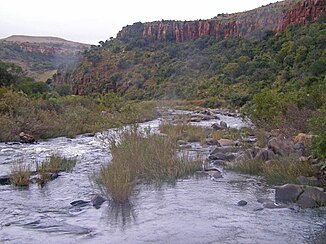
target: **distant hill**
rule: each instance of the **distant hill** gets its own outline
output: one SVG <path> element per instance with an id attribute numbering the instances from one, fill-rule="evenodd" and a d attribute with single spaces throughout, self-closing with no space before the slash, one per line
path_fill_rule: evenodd
<path id="1" fill-rule="evenodd" d="M 30 36 L 18 35 L 14 35 L 0 40 L 0 60 L 7 62 L 11 62 L 20 65 L 27 73 L 27 75 L 41 81 L 45 81 L 54 75 L 59 67 L 62 70 L 70 70 L 74 69 L 76 64 L 79 60 L 82 52 L 90 48 L 90 45 L 76 42 L 68 41 L 60 38 L 54 37 Z"/>

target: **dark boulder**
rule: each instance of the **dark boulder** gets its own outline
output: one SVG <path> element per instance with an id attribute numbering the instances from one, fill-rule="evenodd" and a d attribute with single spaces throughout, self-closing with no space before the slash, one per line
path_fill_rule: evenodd
<path id="1" fill-rule="evenodd" d="M 282 186 L 276 187 L 275 196 L 275 198 L 276 202 L 287 203 L 295 203 L 298 199 L 301 194 L 302 194 L 303 190 L 301 186 L 293 184 L 287 184 Z"/>
<path id="2" fill-rule="evenodd" d="M 281 134 L 276 137 L 271 138 L 268 142 L 268 148 L 276 154 L 282 156 L 288 156 L 293 153 L 295 152 L 294 145 L 294 143 L 292 139 Z"/>
<path id="3" fill-rule="evenodd" d="M 297 202 L 298 206 L 302 207 L 303 208 L 314 208 L 324 206 L 326 206 L 326 195 L 322 190 L 322 189 L 315 187 L 306 187 L 304 191 L 300 196 Z"/>
<path id="4" fill-rule="evenodd" d="M 266 149 L 260 149 L 256 155 L 255 158 L 256 159 L 264 161 L 266 161 L 274 159 L 276 156 L 274 152 L 270 150 Z"/>
<path id="5" fill-rule="evenodd" d="M 247 202 L 243 200 L 240 201 L 236 204 L 239 206 L 246 206 L 247 204 Z"/>

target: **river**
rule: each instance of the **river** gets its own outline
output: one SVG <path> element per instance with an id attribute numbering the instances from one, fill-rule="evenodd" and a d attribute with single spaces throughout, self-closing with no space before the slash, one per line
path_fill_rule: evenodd
<path id="1" fill-rule="evenodd" d="M 192 178 L 178 181 L 175 186 L 165 185 L 158 189 L 141 186 L 138 193 L 133 199 L 131 204 L 115 206 L 105 202 L 100 209 L 96 209 L 90 204 L 74 207 L 70 203 L 76 200 L 90 200 L 97 192 L 90 179 L 91 174 L 98 170 L 101 164 L 109 162 L 110 155 L 105 142 L 106 136 L 112 134 L 115 130 L 109 130 L 104 133 L 98 133 L 94 136 L 81 135 L 73 139 L 61 137 L 39 142 L 35 144 L 11 144 L 0 143 L 0 176 L 8 174 L 12 165 L 20 159 L 34 167 L 54 153 L 65 157 L 78 159 L 72 173 L 61 173 L 60 177 L 50 182 L 42 188 L 35 184 L 26 189 L 18 189 L 10 185 L 0 185 L 0 243 L 325 243 L 318 236 L 325 231 L 326 217 L 326 209 L 309 209 L 305 210 L 284 208 L 276 209 L 264 209 L 257 200 L 261 198 L 274 199 L 274 189 L 266 184 L 262 178 L 243 175 L 228 171 L 224 172 L 223 178 L 214 181 L 207 178 Z M 240 118 L 220 116 L 221 120 L 227 121 L 228 125 L 239 128 L 244 125 Z M 162 119 L 139 124 L 143 127 L 150 126 L 155 131 Z M 242 199 L 249 203 L 241 207 L 236 204 Z M 215 120 L 202 123 L 207 126 Z"/>

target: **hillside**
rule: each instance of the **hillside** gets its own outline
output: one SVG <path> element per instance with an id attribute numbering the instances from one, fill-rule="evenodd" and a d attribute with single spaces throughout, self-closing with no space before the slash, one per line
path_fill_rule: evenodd
<path id="1" fill-rule="evenodd" d="M 26 71 L 28 75 L 36 79 L 36 80 L 45 81 L 54 75 L 59 67 L 64 70 L 69 70 L 73 69 L 80 58 L 80 53 L 89 48 L 89 45 L 65 40 L 60 38 L 52 37 L 39 37 L 18 35 L 14 35 L 0 40 L 0 60 L 7 62 L 11 62 L 20 65 Z"/>
<path id="2" fill-rule="evenodd" d="M 325 1 L 287 1 L 269 5 L 250 11 L 229 16 L 220 16 L 208 21 L 221 21 L 226 24 L 220 29 L 229 34 L 235 27 L 230 23 L 244 23 L 248 25 L 270 22 L 276 29 L 256 28 L 257 30 L 242 36 L 236 33 L 226 35 L 222 38 L 215 35 L 202 35 L 197 38 L 193 37 L 186 39 L 187 35 L 183 31 L 184 40 L 180 41 L 176 38 L 170 40 L 161 37 L 168 34 L 159 27 L 174 24 L 181 24 L 181 22 L 167 21 L 148 23 L 136 23 L 123 29 L 115 39 L 100 42 L 102 47 L 94 47 L 85 53 L 82 61 L 74 72 L 56 78 L 56 82 L 60 84 L 70 84 L 73 94 L 81 95 L 97 92 L 103 93 L 112 91 L 132 99 L 170 98 L 197 99 L 212 101 L 215 106 L 225 104 L 236 106 L 242 106 L 252 99 L 253 95 L 267 88 L 285 91 L 293 91 L 324 80 L 326 63 L 325 49 L 326 37 L 325 14 Z M 283 13 L 283 22 L 280 23 L 280 17 L 274 18 L 270 15 L 266 18 L 265 12 Z M 148 37 L 148 30 L 147 26 L 152 26 L 152 37 Z M 201 22 L 192 22 L 199 28 Z M 154 31 L 156 26 L 161 32 Z M 234 20 L 237 15 L 240 21 Z"/>

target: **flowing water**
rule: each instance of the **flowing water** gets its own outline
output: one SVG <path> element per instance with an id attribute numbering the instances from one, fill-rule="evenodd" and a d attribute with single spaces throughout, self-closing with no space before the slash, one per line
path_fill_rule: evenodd
<path id="1" fill-rule="evenodd" d="M 74 139 L 70 139 L 62 137 L 40 142 L 36 144 L 10 144 L 0 143 L 0 176 L 8 174 L 12 165 L 19 160 L 28 161 L 33 168 L 53 153 L 77 159 L 77 164 L 71 173 L 61 173 L 60 177 L 50 182 L 43 189 L 35 184 L 26 189 L 18 189 L 8 185 L 0 185 L 0 243 L 318 243 L 325 243 L 319 236 L 325 229 L 325 210 L 271 209 L 262 209 L 262 205 L 257 200 L 261 198 L 274 199 L 274 191 L 259 178 L 241 175 L 231 172 L 224 172 L 224 177 L 215 181 L 205 178 L 193 178 L 177 182 L 174 186 L 165 185 L 158 189 L 142 186 L 130 205 L 113 206 L 105 202 L 100 209 L 95 209 L 90 203 L 73 207 L 70 203 L 76 200 L 90 201 L 96 191 L 89 178 L 102 164 L 110 160 L 105 138 L 115 133 L 113 129 L 103 133 L 99 133 L 94 136 L 81 135 Z M 239 118 L 227 117 L 221 119 L 226 120 L 229 125 L 240 128 L 243 124 Z M 155 120 L 140 125 L 144 128 L 150 125 L 155 131 L 161 120 Z M 249 203 L 242 207 L 236 205 L 241 199 Z"/>

